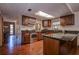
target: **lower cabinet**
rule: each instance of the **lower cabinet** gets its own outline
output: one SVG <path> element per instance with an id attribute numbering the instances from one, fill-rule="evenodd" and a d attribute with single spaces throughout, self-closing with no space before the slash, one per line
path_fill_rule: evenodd
<path id="1" fill-rule="evenodd" d="M 49 39 L 51 38 L 44 37 L 43 46 L 43 51 L 44 55 L 58 55 L 59 53 L 59 41 L 54 39 Z"/>
<path id="2" fill-rule="evenodd" d="M 25 44 L 30 44 L 31 38 L 33 42 L 39 41 L 43 39 L 42 34 L 41 32 L 35 32 L 35 34 L 24 31 L 22 31 L 22 42 L 23 44 L 27 43 Z"/>
<path id="3" fill-rule="evenodd" d="M 69 55 L 73 54 L 71 55 L 76 54 L 77 46 L 77 38 L 76 38 L 72 41 L 64 41 L 53 39 L 54 38 L 43 37 L 44 41 L 43 39 L 43 54 L 46 55 Z"/>
<path id="4" fill-rule="evenodd" d="M 43 40 L 43 37 L 41 32 L 37 32 L 37 41 Z"/>
<path id="5" fill-rule="evenodd" d="M 30 44 L 30 34 L 26 32 L 22 32 L 22 44 Z"/>

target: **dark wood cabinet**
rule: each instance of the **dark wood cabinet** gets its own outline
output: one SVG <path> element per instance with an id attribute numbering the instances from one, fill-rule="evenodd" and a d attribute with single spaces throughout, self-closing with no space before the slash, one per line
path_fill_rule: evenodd
<path id="1" fill-rule="evenodd" d="M 36 18 L 28 16 L 23 15 L 22 18 L 22 25 L 27 26 L 34 26 L 35 22 L 36 22 Z"/>
<path id="2" fill-rule="evenodd" d="M 22 31 L 22 44 L 30 44 L 31 38 L 33 41 L 34 42 L 39 41 L 43 39 L 42 34 L 43 33 L 39 32 L 30 33 L 27 31 Z"/>
<path id="3" fill-rule="evenodd" d="M 42 26 L 45 27 L 51 27 L 51 20 L 42 20 Z"/>
<path id="4" fill-rule="evenodd" d="M 62 26 L 73 25 L 74 25 L 74 14 L 70 14 L 72 15 L 68 15 L 60 17 L 60 23 Z"/>
<path id="5" fill-rule="evenodd" d="M 66 55 L 75 54 L 76 53 L 77 45 L 77 37 L 72 41 L 67 41 L 55 39 L 56 38 L 43 37 L 44 41 L 43 39 L 43 54 L 46 55 Z"/>
<path id="6" fill-rule="evenodd" d="M 41 32 L 37 32 L 37 39 L 38 41 L 43 39 L 42 33 Z"/>
<path id="7" fill-rule="evenodd" d="M 30 33 L 23 31 L 22 32 L 22 44 L 30 44 Z"/>
<path id="8" fill-rule="evenodd" d="M 43 47 L 44 50 L 43 51 L 44 55 L 58 55 L 59 53 L 59 41 L 55 40 L 56 39 L 52 39 L 45 37 L 44 36 Z"/>

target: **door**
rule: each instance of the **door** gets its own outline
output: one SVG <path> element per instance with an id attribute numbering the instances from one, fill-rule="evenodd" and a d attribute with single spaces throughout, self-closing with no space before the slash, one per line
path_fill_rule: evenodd
<path id="1" fill-rule="evenodd" d="M 13 22 L 4 22 L 4 26 L 3 24 L 4 28 L 4 43 L 8 43 L 8 39 L 10 36 L 11 35 L 15 35 L 15 23 Z"/>

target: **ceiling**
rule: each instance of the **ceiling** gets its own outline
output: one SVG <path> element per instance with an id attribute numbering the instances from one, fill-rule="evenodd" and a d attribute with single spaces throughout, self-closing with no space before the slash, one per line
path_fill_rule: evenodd
<path id="1" fill-rule="evenodd" d="M 3 15 L 14 16 L 21 15 L 25 15 L 35 17 L 41 19 L 45 19 L 45 18 L 37 16 L 34 14 L 38 11 L 42 11 L 47 13 L 55 17 L 55 18 L 58 17 L 65 15 L 74 13 L 75 12 L 79 11 L 79 3 L 0 3 L 0 9 Z M 29 12 L 28 10 L 29 8 L 33 10 Z"/>

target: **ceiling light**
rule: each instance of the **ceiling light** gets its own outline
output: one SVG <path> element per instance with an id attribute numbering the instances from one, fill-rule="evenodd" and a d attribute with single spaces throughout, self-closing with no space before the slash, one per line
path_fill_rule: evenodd
<path id="1" fill-rule="evenodd" d="M 41 11 L 39 11 L 36 13 L 34 14 L 36 15 L 48 18 L 55 18 L 53 16 Z"/>
<path id="2" fill-rule="evenodd" d="M 32 11 L 32 9 L 28 9 L 28 11 Z"/>

